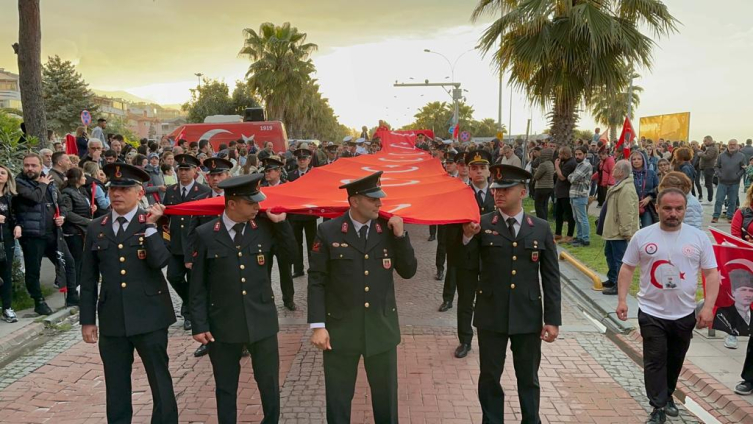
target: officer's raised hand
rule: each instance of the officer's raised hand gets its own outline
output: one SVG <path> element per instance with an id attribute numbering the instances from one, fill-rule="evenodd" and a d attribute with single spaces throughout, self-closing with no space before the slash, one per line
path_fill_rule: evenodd
<path id="1" fill-rule="evenodd" d="M 393 230 L 393 234 L 397 237 L 402 237 L 404 233 L 404 223 L 402 218 L 398 216 L 393 215 L 388 221 L 387 227 Z"/>
<path id="2" fill-rule="evenodd" d="M 321 350 L 331 350 L 332 348 L 330 343 L 330 339 L 328 331 L 324 328 L 315 328 L 312 335 L 311 339 L 311 343 L 315 346 Z"/>
<path id="3" fill-rule="evenodd" d="M 286 214 L 287 213 L 283 212 L 279 214 L 275 214 L 268 210 L 267 212 L 266 210 L 266 214 L 269 220 L 274 223 L 279 223 L 285 220 L 286 218 Z"/>
<path id="4" fill-rule="evenodd" d="M 481 227 L 479 223 L 472 222 L 468 222 L 463 224 L 463 233 L 466 238 L 471 238 L 480 232 Z"/>
<path id="5" fill-rule="evenodd" d="M 148 214 L 146 219 L 148 224 L 156 224 L 163 215 L 166 209 L 166 206 L 158 203 L 154 203 L 149 209 Z"/>

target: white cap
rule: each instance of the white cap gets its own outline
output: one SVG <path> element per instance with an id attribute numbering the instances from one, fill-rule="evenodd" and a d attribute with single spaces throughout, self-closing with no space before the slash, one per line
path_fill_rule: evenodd
<path id="1" fill-rule="evenodd" d="M 443 139 L 443 144 L 448 145 L 452 144 L 453 142 L 453 140 L 451 139 L 445 139 L 444 141 Z"/>
<path id="2" fill-rule="evenodd" d="M 352 141 L 353 139 L 353 137 L 351 136 L 345 136 L 343 139 L 343 143 L 348 143 Z"/>
<path id="3" fill-rule="evenodd" d="M 360 144 L 366 141 L 365 138 L 358 138 L 355 142 L 356 144 Z"/>

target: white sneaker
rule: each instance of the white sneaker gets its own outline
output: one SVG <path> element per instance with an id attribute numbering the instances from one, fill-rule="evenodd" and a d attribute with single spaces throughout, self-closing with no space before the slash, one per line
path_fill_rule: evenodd
<path id="1" fill-rule="evenodd" d="M 14 323 L 18 321 L 16 314 L 12 308 L 7 308 L 9 309 L 4 309 L 2 313 L 2 319 L 7 322 L 10 323 Z"/>
<path id="2" fill-rule="evenodd" d="M 736 336 L 732 335 L 728 335 L 725 339 L 724 346 L 729 349 L 737 349 L 738 347 L 738 341 Z"/>

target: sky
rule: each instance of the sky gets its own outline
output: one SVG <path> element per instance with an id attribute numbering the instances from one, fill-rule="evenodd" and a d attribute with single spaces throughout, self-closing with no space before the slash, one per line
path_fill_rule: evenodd
<path id="1" fill-rule="evenodd" d="M 410 123 L 418 109 L 429 101 L 452 101 L 440 87 L 393 87 L 394 82 L 449 82 L 453 77 L 465 91 L 466 102 L 475 109 L 475 119 L 498 118 L 499 78 L 489 61 L 473 48 L 492 17 L 486 17 L 473 24 L 470 20 L 475 0 L 330 0 L 308 1 L 278 0 L 274 2 L 251 0 L 79 0 L 42 0 L 42 56 L 58 55 L 73 62 L 92 88 L 123 91 L 164 104 L 179 104 L 191 98 L 189 90 L 197 85 L 197 72 L 208 78 L 224 80 L 232 87 L 236 80 L 244 78 L 250 61 L 237 55 L 243 44 L 243 28 L 257 29 L 262 22 L 290 22 L 319 46 L 313 57 L 321 90 L 342 123 L 350 127 L 375 126 L 380 118 L 397 127 Z M 691 112 L 690 139 L 700 139 L 708 133 L 720 140 L 753 138 L 748 121 L 752 109 L 745 100 L 753 98 L 750 70 L 753 63 L 753 27 L 749 22 L 753 7 L 749 0 L 726 0 L 723 7 L 710 7 L 707 0 L 665 0 L 670 12 L 681 22 L 676 33 L 667 38 L 657 39 L 652 70 L 640 69 L 641 77 L 634 82 L 644 88 L 634 121 L 637 128 L 639 117 L 678 112 Z M 508 88 L 506 75 L 502 99 L 502 121 L 516 134 L 524 133 L 529 118 L 534 134 L 547 128 L 546 111 L 530 106 L 524 93 Z M 2 0 L 0 10 L 0 68 L 17 72 L 17 62 L 10 46 L 18 38 L 17 1 Z M 591 130 L 596 126 L 589 114 L 583 114 L 578 127 Z M 447 129 L 435 129 L 441 136 Z M 446 56 L 426 52 L 425 48 Z"/>

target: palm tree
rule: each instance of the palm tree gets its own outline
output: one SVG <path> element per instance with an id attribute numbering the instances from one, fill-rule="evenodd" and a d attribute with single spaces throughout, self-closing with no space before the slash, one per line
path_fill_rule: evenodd
<path id="1" fill-rule="evenodd" d="M 630 99 L 631 109 L 635 110 L 640 103 L 640 93 L 644 92 L 641 86 L 633 85 L 631 90 L 617 92 L 605 89 L 599 89 L 594 91 L 588 103 L 592 114 L 595 120 L 600 124 L 609 127 L 609 140 L 612 141 L 616 139 L 617 135 L 617 129 L 621 127 L 624 121 L 628 108 L 628 99 Z M 632 76 L 637 78 L 637 75 Z"/>
<path id="2" fill-rule="evenodd" d="M 249 28 L 244 29 L 245 42 L 239 54 L 247 56 L 252 62 L 246 75 L 249 87 L 263 99 L 270 119 L 285 121 L 289 107 L 298 97 L 300 92 L 311 80 L 311 75 L 315 69 L 309 55 L 318 48 L 316 44 L 306 42 L 307 35 L 286 22 L 281 26 L 276 26 L 271 23 L 263 23 L 257 32 Z"/>
<path id="3" fill-rule="evenodd" d="M 654 41 L 638 29 L 645 28 L 658 38 L 674 32 L 678 23 L 661 0 L 480 0 L 472 15 L 474 22 L 485 14 L 501 15 L 485 31 L 481 37 L 479 46 L 484 53 L 493 52 L 500 72 L 510 70 L 510 83 L 525 92 L 532 103 L 543 108 L 550 108 L 551 134 L 556 143 L 570 143 L 579 112 L 578 105 L 582 103 L 588 106 L 594 92 L 601 89 L 619 93 L 628 85 L 630 74 L 623 71 L 626 64 L 651 69 Z"/>

